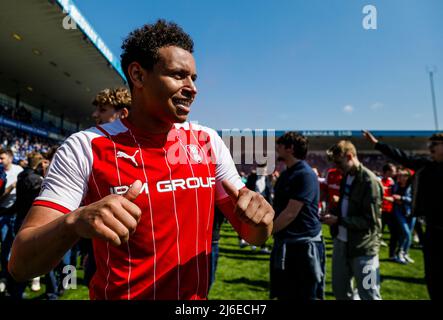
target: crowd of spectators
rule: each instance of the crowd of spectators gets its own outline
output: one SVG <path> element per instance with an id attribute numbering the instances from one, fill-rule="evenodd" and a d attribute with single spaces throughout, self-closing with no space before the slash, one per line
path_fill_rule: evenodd
<path id="1" fill-rule="evenodd" d="M 0 127 L 0 147 L 4 149 L 10 149 L 14 154 L 14 163 L 17 163 L 22 160 L 26 160 L 28 155 L 33 152 L 46 153 L 51 147 L 57 143 L 56 141 L 28 134 L 21 131 L 16 130 L 8 128 L 4 128 Z"/>
<path id="2" fill-rule="evenodd" d="M 381 176 L 381 169 L 385 163 L 389 162 L 389 160 L 386 156 L 375 153 L 376 151 L 372 154 L 363 154 L 360 156 L 362 164 L 369 169 L 375 173 L 379 176 Z M 318 172 L 321 177 L 325 177 L 327 172 L 333 165 L 327 159 L 326 153 L 322 154 L 318 153 L 311 153 L 307 155 L 306 161 L 312 168 L 316 168 Z M 249 164 L 241 164 L 236 166 L 240 172 L 244 172 L 247 176 L 255 169 L 255 165 Z"/>

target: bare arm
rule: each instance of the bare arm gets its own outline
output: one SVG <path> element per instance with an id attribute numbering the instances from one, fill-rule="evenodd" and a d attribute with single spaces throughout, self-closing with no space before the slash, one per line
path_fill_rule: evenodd
<path id="1" fill-rule="evenodd" d="M 288 204 L 286 208 L 281 212 L 275 220 L 274 223 L 274 228 L 273 233 L 276 233 L 282 230 L 288 226 L 292 221 L 294 221 L 300 212 L 304 204 L 300 201 L 291 199 Z"/>
<path id="2" fill-rule="evenodd" d="M 14 189 L 15 187 L 16 189 L 16 182 L 12 184 L 5 189 L 4 193 L 0 196 L 0 200 L 1 200 L 11 193 Z"/>
<path id="3" fill-rule="evenodd" d="M 375 149 L 379 151 L 386 156 L 394 160 L 407 167 L 415 170 L 419 169 L 425 165 L 431 161 L 427 157 L 415 156 L 408 155 L 407 153 L 400 149 L 394 147 L 387 144 L 382 143 L 376 138 L 372 134 L 372 133 L 366 130 L 363 130 L 363 135 L 366 139 L 368 141 L 373 145 Z"/>
<path id="4" fill-rule="evenodd" d="M 66 251 L 70 249 L 76 242 L 79 238 L 66 221 L 68 216 L 56 210 L 39 206 L 33 206 L 29 212 L 21 228 L 14 241 L 8 268 L 12 276 L 18 281 L 23 281 L 46 273 L 55 267 L 62 258 Z"/>
<path id="5" fill-rule="evenodd" d="M 230 198 L 218 205 L 219 208 L 223 213 L 240 236 L 249 243 L 255 245 L 261 245 L 266 242 L 266 241 L 272 233 L 274 212 L 271 206 L 261 195 L 256 192 L 251 191 L 245 188 L 238 191 L 233 185 L 226 181 L 224 181 L 223 186 L 230 196 Z"/>
<path id="6" fill-rule="evenodd" d="M 80 237 L 87 238 L 98 238 L 117 246 L 129 240 L 129 236 L 134 232 L 141 216 L 141 209 L 132 202 L 139 194 L 141 187 L 141 183 L 138 179 L 124 196 L 116 195 L 109 195 L 98 201 L 87 206 L 80 208 L 65 215 L 59 211 L 40 206 L 33 206 L 29 212 L 23 224 L 14 241 L 8 268 L 14 279 L 20 282 L 46 273 L 56 266 L 66 252 L 77 242 Z"/>

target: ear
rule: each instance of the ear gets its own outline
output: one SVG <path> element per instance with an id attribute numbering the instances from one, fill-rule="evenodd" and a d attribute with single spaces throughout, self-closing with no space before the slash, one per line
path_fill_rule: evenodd
<path id="1" fill-rule="evenodd" d="M 138 62 L 132 62 L 128 67 L 128 74 L 132 83 L 135 88 L 142 88 L 145 75 L 145 71 L 142 67 Z"/>
<path id="2" fill-rule="evenodd" d="M 120 119 L 122 119 L 127 118 L 129 114 L 129 110 L 126 108 L 124 108 L 120 110 Z"/>

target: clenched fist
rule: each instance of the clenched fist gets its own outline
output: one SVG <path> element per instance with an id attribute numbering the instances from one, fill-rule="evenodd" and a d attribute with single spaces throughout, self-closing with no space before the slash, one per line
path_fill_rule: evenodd
<path id="1" fill-rule="evenodd" d="M 232 184 L 225 179 L 222 183 L 225 190 L 235 204 L 235 213 L 241 221 L 251 225 L 262 225 L 269 226 L 273 221 L 274 215 L 274 211 L 271 205 L 267 202 L 263 196 L 246 188 L 239 190 Z"/>
<path id="2" fill-rule="evenodd" d="M 136 180 L 132 185 L 125 195 L 109 195 L 96 202 L 72 212 L 66 219 L 66 223 L 70 226 L 79 237 L 88 238 L 99 238 L 112 244 L 117 246 L 128 241 L 130 235 L 134 233 L 141 217 L 141 209 L 133 202 L 139 195 L 142 185 L 141 181 Z"/>

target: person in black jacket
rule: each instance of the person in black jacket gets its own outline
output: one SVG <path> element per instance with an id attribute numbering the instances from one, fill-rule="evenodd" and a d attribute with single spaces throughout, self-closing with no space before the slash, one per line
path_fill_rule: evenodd
<path id="1" fill-rule="evenodd" d="M 20 228 L 22 223 L 25 218 L 27 213 L 31 207 L 33 202 L 38 195 L 40 191 L 41 185 L 43 181 L 42 173 L 38 169 L 39 165 L 43 160 L 43 156 L 38 153 L 34 153 L 29 159 L 29 166 L 24 169 L 18 176 L 17 181 L 17 199 L 14 205 L 13 210 L 16 214 L 16 218 L 14 228 L 16 234 Z"/>
<path id="2" fill-rule="evenodd" d="M 415 216 L 424 217 L 426 221 L 426 231 L 423 249 L 424 249 L 425 277 L 430 298 L 434 300 L 443 300 L 443 272 L 443 203 L 443 133 L 437 133 L 432 135 L 429 139 L 429 145 L 430 157 L 426 157 L 410 156 L 403 151 L 378 141 L 369 131 L 363 131 L 364 137 L 375 146 L 375 149 L 406 167 L 416 171 L 413 186 L 413 196 L 412 211 Z"/>
<path id="3" fill-rule="evenodd" d="M 16 193 L 16 200 L 13 206 L 7 209 L 6 214 L 17 216 L 14 223 L 14 234 L 17 234 L 25 218 L 27 213 L 31 207 L 34 200 L 38 195 L 43 181 L 42 174 L 38 172 L 38 167 L 43 160 L 43 156 L 39 153 L 34 153 L 29 158 L 29 167 L 27 167 L 17 176 Z M 27 283 L 19 283 L 13 280 L 9 273 L 7 276 L 7 281 L 9 285 L 8 291 L 13 299 L 21 299 Z"/>

